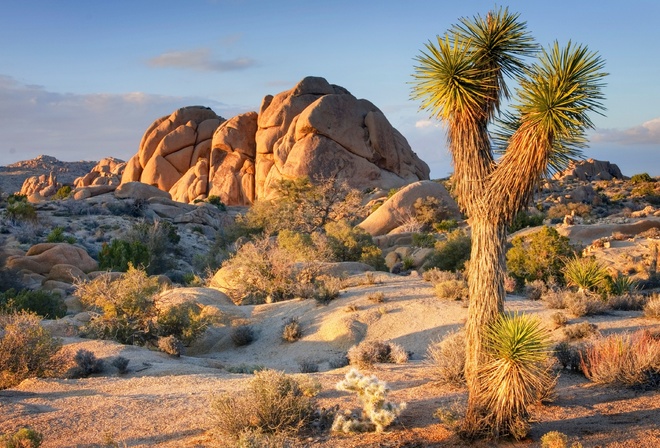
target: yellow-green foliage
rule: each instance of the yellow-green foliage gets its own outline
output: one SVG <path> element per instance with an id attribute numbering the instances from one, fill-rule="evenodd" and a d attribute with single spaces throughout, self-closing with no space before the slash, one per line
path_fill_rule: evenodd
<path id="1" fill-rule="evenodd" d="M 463 231 L 459 229 L 448 234 L 446 241 L 440 241 L 436 243 L 434 252 L 425 263 L 423 267 L 426 270 L 436 268 L 445 271 L 458 271 L 463 269 L 467 260 L 470 258 L 471 244 L 471 238 Z"/>
<path id="2" fill-rule="evenodd" d="M 21 428 L 12 434 L 7 434 L 0 437 L 0 445 L 6 448 L 37 448 L 41 445 L 43 438 L 42 434 L 37 431 L 30 428 Z"/>
<path id="3" fill-rule="evenodd" d="M 487 421 L 494 436 L 511 435 L 518 440 L 527 434 L 529 427 L 528 422 L 530 406 L 539 401 L 554 384 L 553 379 L 549 374 L 546 363 L 550 350 L 549 332 L 545 329 L 538 318 L 516 314 L 502 314 L 486 331 L 485 346 L 490 358 L 481 368 L 479 373 L 481 388 L 478 392 L 478 399 L 488 411 Z"/>
<path id="4" fill-rule="evenodd" d="M 571 246 L 568 238 L 560 235 L 555 229 L 546 226 L 529 236 L 523 237 L 519 236 L 512 239 L 512 246 L 506 253 L 508 273 L 514 278 L 521 288 L 527 281 L 542 280 L 547 283 L 550 278 L 557 280 L 563 279 L 562 270 L 566 259 L 574 254 L 574 250 Z"/>
<path id="5" fill-rule="evenodd" d="M 574 286 L 583 291 L 594 291 L 607 290 L 608 274 L 605 267 L 592 257 L 585 258 L 575 257 L 568 260 L 562 270 L 567 286 Z"/>
<path id="6" fill-rule="evenodd" d="M 11 387 L 29 377 L 39 377 L 48 373 L 53 368 L 51 360 L 61 347 L 61 342 L 53 338 L 48 330 L 42 327 L 40 318 L 34 314 L 23 312 L 0 313 L 0 389 Z"/>
<path id="7" fill-rule="evenodd" d="M 362 404 L 363 408 L 359 416 L 353 416 L 351 412 L 337 415 L 332 426 L 333 431 L 346 433 L 353 432 L 361 432 L 374 431 L 381 432 L 386 428 L 391 425 L 406 407 L 405 403 L 396 404 L 386 399 L 390 390 L 385 383 L 374 376 L 365 376 L 352 368 L 346 375 L 344 379 L 337 384 L 337 389 L 356 393 Z"/>
<path id="8" fill-rule="evenodd" d="M 345 220 L 335 222 L 331 222 L 325 225 L 325 230 L 332 253 L 334 257 L 337 261 L 359 261 L 370 265 L 379 270 L 386 270 L 385 264 L 381 251 L 373 242 L 371 235 L 362 229 L 351 225 Z"/>

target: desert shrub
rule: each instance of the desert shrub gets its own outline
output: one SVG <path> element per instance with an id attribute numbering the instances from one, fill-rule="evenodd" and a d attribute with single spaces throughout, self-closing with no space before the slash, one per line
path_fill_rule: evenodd
<path id="1" fill-rule="evenodd" d="M 67 311 L 66 307 L 58 294 L 43 290 L 33 290 L 23 289 L 17 292 L 13 288 L 0 294 L 0 311 L 4 310 L 9 311 L 13 310 L 18 311 L 26 311 L 33 312 L 42 317 L 48 319 L 54 319 L 64 317 Z"/>
<path id="2" fill-rule="evenodd" d="M 226 211 L 226 206 L 222 201 L 220 197 L 216 195 L 211 195 L 207 197 L 207 202 L 212 205 L 216 206 L 219 210 L 224 211 Z"/>
<path id="3" fill-rule="evenodd" d="M 405 256 L 402 260 L 402 268 L 404 271 L 408 271 L 414 268 L 415 264 L 415 262 L 413 258 L 409 256 Z"/>
<path id="4" fill-rule="evenodd" d="M 30 428 L 25 427 L 19 429 L 13 433 L 0 436 L 0 444 L 6 448 L 36 448 L 40 447 L 43 440 L 42 434 L 37 431 Z"/>
<path id="5" fill-rule="evenodd" d="M 618 273 L 613 276 L 608 276 L 607 281 L 607 293 L 610 295 L 617 296 L 630 295 L 636 291 L 638 286 L 636 281 L 628 276 Z"/>
<path id="6" fill-rule="evenodd" d="M 544 227 L 537 232 L 526 237 L 519 236 L 513 238 L 511 242 L 512 246 L 506 254 L 508 272 L 518 283 L 521 288 L 526 282 L 531 282 L 535 280 L 542 280 L 547 283 L 550 278 L 560 278 L 565 259 L 573 255 L 575 250 L 570 246 L 570 240 L 566 237 L 560 235 L 554 228 Z"/>
<path id="7" fill-rule="evenodd" d="M 277 433 L 273 434 L 265 433 L 261 431 L 248 429 L 249 430 L 243 430 L 238 436 L 235 447 L 238 448 L 293 448 L 298 446 L 296 439 L 285 433 Z"/>
<path id="8" fill-rule="evenodd" d="M 314 410 L 314 402 L 312 398 L 304 394 L 299 382 L 296 377 L 272 370 L 263 370 L 255 373 L 250 383 L 247 391 L 239 395 L 223 395 L 215 399 L 212 403 L 212 411 L 217 423 L 217 429 L 221 432 L 236 438 L 245 430 L 256 430 L 266 433 L 277 433 L 286 430 L 298 430 L 310 421 Z"/>
<path id="9" fill-rule="evenodd" d="M 436 268 L 445 271 L 458 271 L 463 269 L 466 261 L 470 259 L 471 243 L 471 238 L 464 232 L 460 230 L 455 230 L 447 235 L 447 241 L 440 241 L 436 243 L 434 252 L 425 263 L 423 267 L 426 270 Z"/>
<path id="10" fill-rule="evenodd" d="M 486 330 L 485 346 L 490 358 L 480 370 L 479 374 L 482 386 L 478 393 L 478 399 L 489 412 L 485 419 L 492 435 L 510 435 L 517 439 L 524 437 L 529 429 L 529 411 L 531 406 L 539 401 L 554 384 L 554 379 L 550 376 L 546 363 L 549 353 L 549 333 L 544 328 L 539 319 L 519 314 L 503 314 Z M 468 421 L 465 430 L 470 431 Z"/>
<path id="11" fill-rule="evenodd" d="M 428 196 L 424 198 L 417 198 L 413 205 L 414 215 L 416 219 L 423 227 L 427 229 L 431 228 L 434 223 L 439 222 L 448 217 L 448 212 L 447 207 L 443 205 L 439 198 Z"/>
<path id="12" fill-rule="evenodd" d="M 283 229 L 277 236 L 277 246 L 290 254 L 295 261 L 310 261 L 318 259 L 315 245 L 310 234 Z"/>
<path id="13" fill-rule="evenodd" d="M 105 365 L 104 361 L 96 357 L 94 353 L 85 349 L 79 349 L 75 354 L 73 358 L 75 365 L 71 374 L 72 377 L 77 378 L 86 377 L 92 374 L 103 372 Z"/>
<path id="14" fill-rule="evenodd" d="M 66 242 L 70 244 L 75 244 L 76 240 L 73 236 L 65 236 L 64 232 L 64 228 L 58 226 L 53 229 L 47 236 L 46 241 L 50 243 L 55 243 Z"/>
<path id="15" fill-rule="evenodd" d="M 138 218 L 143 217 L 148 203 L 146 199 L 140 198 L 136 198 L 134 199 L 127 199 L 115 202 L 108 202 L 106 206 L 109 212 L 116 216 L 128 216 Z"/>
<path id="16" fill-rule="evenodd" d="M 49 331 L 42 327 L 39 316 L 28 312 L 23 311 L 19 312 L 0 313 L 0 389 L 4 389 L 17 384 L 26 378 L 44 376 L 53 368 L 52 361 L 53 357 L 61 347 L 61 342 L 57 339 L 53 338 Z"/>
<path id="17" fill-rule="evenodd" d="M 535 300 L 540 300 L 544 292 L 545 288 L 545 283 L 540 280 L 534 280 L 534 281 L 526 283 L 524 289 L 524 294 L 527 299 L 537 301 Z"/>
<path id="18" fill-rule="evenodd" d="M 71 186 L 67 185 L 64 185 L 58 189 L 56 193 L 53 197 L 54 200 L 61 200 L 69 198 L 71 194 L 72 190 Z"/>
<path id="19" fill-rule="evenodd" d="M 434 285 L 443 282 L 451 280 L 460 280 L 464 278 L 460 273 L 456 272 L 448 271 L 444 271 L 437 268 L 431 268 L 431 269 L 424 271 L 422 275 L 423 280 L 430 282 Z"/>
<path id="20" fill-rule="evenodd" d="M 660 295 L 656 294 L 649 299 L 643 309 L 645 316 L 651 318 L 660 319 Z"/>
<path id="21" fill-rule="evenodd" d="M 252 235 L 261 233 L 275 234 L 285 229 L 306 233 L 311 233 L 324 227 L 327 223 L 344 220 L 354 223 L 361 219 L 364 215 L 364 211 L 361 205 L 361 195 L 359 191 L 351 188 L 346 182 L 333 178 L 322 178 L 318 177 L 313 182 L 306 178 L 300 178 L 292 180 L 279 180 L 274 187 L 277 199 L 256 201 L 247 213 L 237 221 L 238 233 L 246 235 Z"/>
<path id="22" fill-rule="evenodd" d="M 25 289 L 25 285 L 21 282 L 21 277 L 16 269 L 0 268 L 0 293 L 6 292 L 10 290 L 19 291 Z M 0 260 L 0 265 L 4 264 L 4 260 Z"/>
<path id="23" fill-rule="evenodd" d="M 319 368 L 319 365 L 315 362 L 307 360 L 303 360 L 298 363 L 300 373 L 313 373 L 318 372 Z"/>
<path id="24" fill-rule="evenodd" d="M 528 212 L 523 210 L 516 215 L 511 223 L 508 228 L 508 233 L 513 233 L 519 230 L 529 227 L 534 227 L 542 225 L 544 219 L 544 215 L 539 213 L 531 214 Z"/>
<path id="25" fill-rule="evenodd" d="M 297 264 L 289 252 L 279 247 L 275 239 L 260 236 L 253 241 L 243 244 L 231 258 L 223 262 L 222 268 L 226 273 L 225 278 L 227 282 L 227 293 L 236 304 L 253 304 L 286 300 L 296 297 L 307 297 L 312 298 L 317 290 L 325 286 L 325 282 L 317 281 L 318 264 L 314 263 Z"/>
<path id="26" fill-rule="evenodd" d="M 543 435 L 540 440 L 541 444 L 541 448 L 568 448 L 568 437 L 564 434 L 560 432 L 556 431 L 552 431 Z"/>
<path id="27" fill-rule="evenodd" d="M 581 371 L 581 354 L 582 350 L 577 346 L 573 345 L 566 341 L 561 341 L 554 348 L 554 355 L 557 360 L 562 366 L 563 369 L 569 369 L 573 371 Z"/>
<path id="28" fill-rule="evenodd" d="M 157 346 L 159 350 L 171 356 L 180 357 L 183 351 L 183 342 L 173 335 L 163 336 L 158 338 L 157 342 Z"/>
<path id="29" fill-rule="evenodd" d="M 128 365 L 130 361 L 129 359 L 122 356 L 118 356 L 114 358 L 113 358 L 111 362 L 111 365 L 118 369 L 119 374 L 124 374 L 128 372 Z"/>
<path id="30" fill-rule="evenodd" d="M 556 328 L 558 328 L 566 325 L 568 321 L 568 320 L 564 313 L 558 312 L 556 312 L 551 315 L 551 320 L 555 327 Z"/>
<path id="31" fill-rule="evenodd" d="M 403 363 L 407 362 L 407 354 L 399 345 L 378 340 L 363 341 L 357 345 L 353 346 L 348 350 L 347 357 L 351 365 L 355 365 L 361 368 L 369 368 L 373 367 L 374 363 Z"/>
<path id="32" fill-rule="evenodd" d="M 597 332 L 597 325 L 584 321 L 582 322 L 566 326 L 563 330 L 564 335 L 568 340 L 573 340 L 586 338 Z"/>
<path id="33" fill-rule="evenodd" d="M 347 221 L 343 220 L 342 221 L 330 222 L 326 224 L 324 228 L 327 236 L 329 245 L 335 260 L 340 261 L 359 261 L 370 265 L 379 270 L 386 270 L 384 261 L 381 250 L 374 244 L 371 235 L 359 227 L 351 226 Z"/>
<path id="34" fill-rule="evenodd" d="M 438 223 L 433 223 L 433 228 L 436 232 L 441 233 L 448 233 L 453 231 L 458 228 L 458 222 L 453 219 L 446 219 L 448 220 L 443 220 Z"/>
<path id="35" fill-rule="evenodd" d="M 389 389 L 385 383 L 372 376 L 368 377 L 361 374 L 356 369 L 351 369 L 342 381 L 337 384 L 336 389 L 344 391 L 355 392 L 362 404 L 362 409 L 359 415 L 349 412 L 337 414 L 332 426 L 332 431 L 345 433 L 374 431 L 381 432 L 391 425 L 406 407 L 405 403 L 397 404 L 386 399 Z"/>
<path id="36" fill-rule="evenodd" d="M 551 219 L 563 219 L 567 215 L 571 215 L 573 214 L 585 218 L 591 215 L 591 206 L 587 204 L 581 203 L 568 203 L 566 204 L 556 204 L 549 208 L 547 212 L 547 217 Z"/>
<path id="37" fill-rule="evenodd" d="M 645 172 L 633 175 L 630 179 L 630 180 L 632 184 L 636 184 L 649 182 L 653 182 L 656 180 L 647 173 Z"/>
<path id="38" fill-rule="evenodd" d="M 609 296 L 607 299 L 607 307 L 614 310 L 631 311 L 639 311 L 643 310 L 645 305 L 647 302 L 647 297 L 641 294 L 627 293 L 626 294 Z"/>
<path id="39" fill-rule="evenodd" d="M 368 300 L 375 303 L 381 303 L 385 302 L 385 294 L 382 292 L 375 292 L 377 293 L 373 293 L 368 296 Z"/>
<path id="40" fill-rule="evenodd" d="M 287 342 L 294 342 L 298 340 L 302 337 L 302 330 L 298 318 L 292 317 L 285 323 L 282 329 L 282 339 Z"/>
<path id="41" fill-rule="evenodd" d="M 175 305 L 169 306 L 163 309 L 159 310 L 156 320 L 156 328 L 158 336 L 172 336 L 178 339 L 183 345 L 188 346 L 199 337 L 201 336 L 211 323 L 211 319 L 203 313 L 201 306 L 195 303 L 183 303 Z"/>
<path id="42" fill-rule="evenodd" d="M 427 359 L 433 366 L 438 380 L 442 383 L 457 386 L 461 386 L 465 385 L 465 363 L 466 359 L 465 348 L 465 336 L 463 332 L 456 331 L 447 333 L 443 339 L 439 341 L 431 343 L 428 347 L 427 352 Z"/>
<path id="43" fill-rule="evenodd" d="M 464 279 L 456 280 L 452 279 L 436 283 L 435 282 L 434 288 L 436 297 L 446 300 L 462 300 L 468 298 L 468 284 Z"/>
<path id="44" fill-rule="evenodd" d="M 113 239 L 111 244 L 103 243 L 99 256 L 99 268 L 103 270 L 109 270 L 125 272 L 129 270 L 129 266 L 139 266 L 146 268 L 151 260 L 151 256 L 146 245 L 138 241 L 131 242 L 119 239 Z"/>
<path id="45" fill-rule="evenodd" d="M 311 297 L 320 304 L 326 305 L 331 301 L 339 297 L 342 286 L 342 282 L 340 278 L 329 276 L 321 276 L 316 278 L 311 285 Z"/>
<path id="46" fill-rule="evenodd" d="M 579 292 L 575 293 L 564 293 L 564 301 L 566 309 L 575 317 L 580 317 L 601 314 L 607 311 L 608 307 L 606 302 L 599 297 L 593 294 L 587 294 Z"/>
<path id="47" fill-rule="evenodd" d="M 582 361 L 582 369 L 586 377 L 593 382 L 605 384 L 618 384 L 632 386 L 656 382 L 660 373 L 660 339 L 655 338 L 647 331 L 641 330 L 631 334 L 613 334 L 606 337 L 597 339 L 587 346 Z"/>
<path id="48" fill-rule="evenodd" d="M 412 233 L 412 246 L 422 248 L 432 248 L 435 246 L 436 240 L 432 233 Z"/>
<path id="49" fill-rule="evenodd" d="M 247 325 L 241 325 L 233 328 L 231 332 L 231 338 L 235 346 L 239 347 L 249 345 L 254 341 L 255 337 L 254 332 L 251 326 Z"/>
<path id="50" fill-rule="evenodd" d="M 129 266 L 128 270 L 120 279 L 113 281 L 110 275 L 101 275 L 93 280 L 77 284 L 77 294 L 80 298 L 82 304 L 94 313 L 91 321 L 83 329 L 89 335 L 103 339 L 112 339 L 124 344 L 132 345 L 136 344 L 141 345 L 157 337 L 157 330 L 155 322 L 158 312 L 153 298 L 160 289 L 157 278 L 148 276 L 144 270 Z"/>
<path id="51" fill-rule="evenodd" d="M 575 257 L 566 261 L 562 271 L 567 285 L 576 287 L 581 291 L 600 291 L 605 290 L 607 284 L 608 274 L 605 267 L 592 257 L 585 258 Z"/>
<path id="52" fill-rule="evenodd" d="M 31 204 L 27 202 L 27 198 L 25 196 L 17 195 L 12 195 L 8 198 L 8 202 L 4 212 L 5 218 L 10 221 L 16 223 L 36 221 L 37 219 L 37 215 L 36 208 Z"/>
<path id="53" fill-rule="evenodd" d="M 175 266 L 175 257 L 170 256 L 177 251 L 180 238 L 177 232 L 176 226 L 168 221 L 160 220 L 156 220 L 152 222 L 142 221 L 134 224 L 132 228 L 125 235 L 126 240 L 131 244 L 141 243 L 147 248 L 148 259 L 145 266 L 150 275 L 163 273 Z"/>

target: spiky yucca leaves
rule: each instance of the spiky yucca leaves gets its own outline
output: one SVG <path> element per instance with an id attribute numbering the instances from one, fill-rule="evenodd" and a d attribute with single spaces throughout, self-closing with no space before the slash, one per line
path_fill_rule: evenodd
<path id="1" fill-rule="evenodd" d="M 604 266 L 591 257 L 586 258 L 576 257 L 566 262 L 562 271 L 567 285 L 576 287 L 581 291 L 596 291 L 607 286 L 608 274 Z"/>
<path id="2" fill-rule="evenodd" d="M 485 346 L 492 359 L 480 369 L 481 388 L 479 392 L 479 399 L 487 413 L 482 424 L 477 426 L 475 430 L 488 431 L 495 436 L 510 435 L 518 439 L 524 437 L 528 430 L 529 407 L 540 400 L 555 383 L 545 362 L 550 354 L 549 331 L 543 327 L 539 319 L 521 314 L 502 314 L 486 332 Z"/>

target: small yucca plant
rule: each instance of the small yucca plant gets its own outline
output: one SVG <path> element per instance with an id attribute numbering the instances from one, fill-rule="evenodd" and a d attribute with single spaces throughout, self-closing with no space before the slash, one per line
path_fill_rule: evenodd
<path id="1" fill-rule="evenodd" d="M 524 437 L 528 431 L 529 407 L 540 400 L 554 386 L 554 379 L 549 373 L 546 361 L 550 353 L 549 333 L 541 324 L 540 319 L 520 314 L 502 314 L 486 332 L 486 349 L 490 356 L 490 361 L 486 362 L 480 371 L 480 383 L 479 398 L 489 413 L 486 417 L 487 423 L 495 436 L 510 435 L 518 439 Z"/>
<path id="2" fill-rule="evenodd" d="M 607 270 L 598 262 L 593 258 L 580 258 L 576 257 L 567 261 L 563 269 L 563 273 L 568 286 L 575 286 L 581 291 L 595 291 L 606 286 L 608 278 Z"/>
<path id="3" fill-rule="evenodd" d="M 616 296 L 620 296 L 631 293 L 635 292 L 637 289 L 637 282 L 633 279 L 627 276 L 622 275 L 620 272 L 608 279 L 608 290 L 610 294 Z"/>

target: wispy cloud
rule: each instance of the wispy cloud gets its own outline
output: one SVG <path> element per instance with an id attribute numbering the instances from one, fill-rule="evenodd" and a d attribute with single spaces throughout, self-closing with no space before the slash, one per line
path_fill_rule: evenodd
<path id="1" fill-rule="evenodd" d="M 206 98 L 157 95 L 136 92 L 121 94 L 74 94 L 49 91 L 42 86 L 24 84 L 11 77 L 0 74 L 0 165 L 6 165 L 21 160 L 29 159 L 41 154 L 47 154 L 66 161 L 79 160 L 97 160 L 104 157 L 112 156 L 126 160 L 136 153 L 141 137 L 149 125 L 158 118 L 171 113 L 181 107 L 197 104 L 208 106 L 221 116 L 227 118 L 244 111 L 235 106 L 230 106 Z"/>
<path id="2" fill-rule="evenodd" d="M 167 68 L 180 68 L 201 71 L 226 72 L 246 69 L 255 65 L 255 61 L 246 57 L 222 60 L 224 59 L 215 58 L 208 48 L 195 49 L 195 50 L 167 52 L 147 60 L 147 64 L 152 67 Z"/>
<path id="3" fill-rule="evenodd" d="M 435 128 L 440 127 L 440 123 L 437 121 L 432 120 L 428 119 L 423 119 L 425 120 L 419 120 L 415 122 L 415 128 L 420 129 L 424 129 Z"/>
<path id="4" fill-rule="evenodd" d="M 642 123 L 641 125 L 625 129 L 597 129 L 590 139 L 594 142 L 605 143 L 614 143 L 632 145 L 660 144 L 660 117 Z"/>

